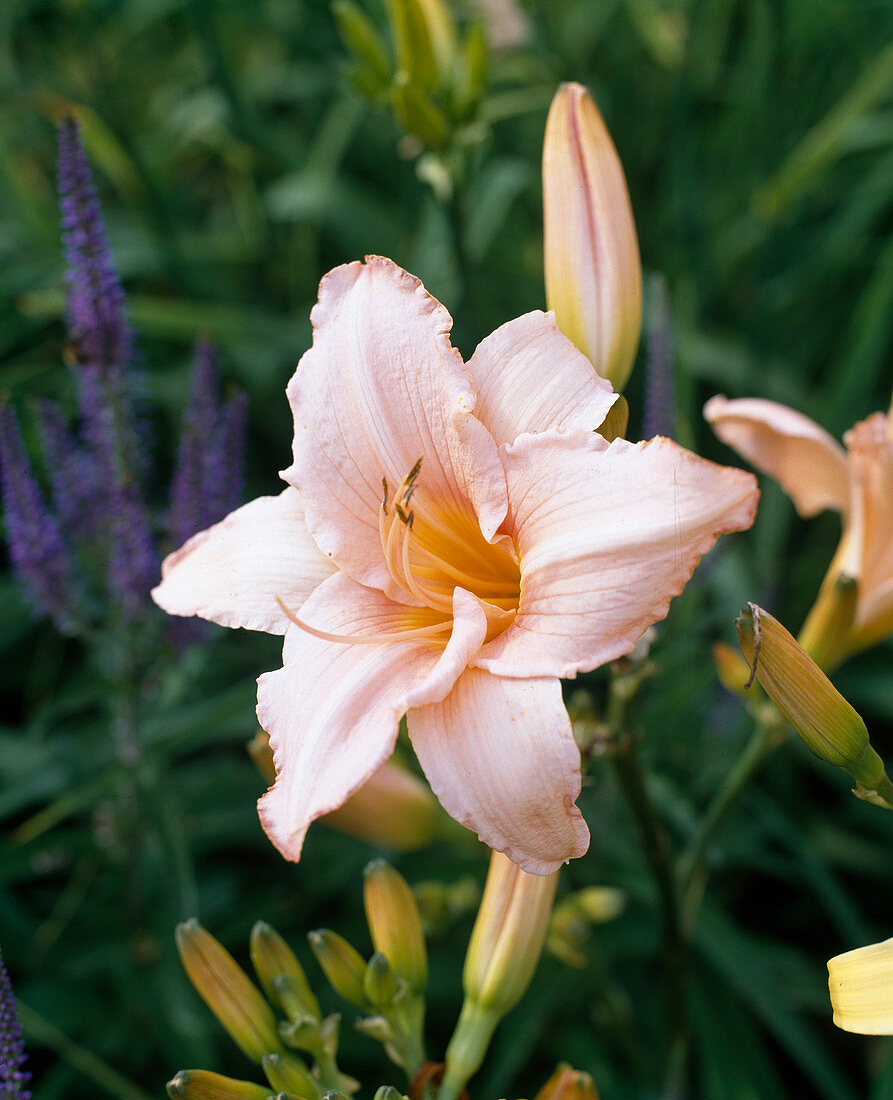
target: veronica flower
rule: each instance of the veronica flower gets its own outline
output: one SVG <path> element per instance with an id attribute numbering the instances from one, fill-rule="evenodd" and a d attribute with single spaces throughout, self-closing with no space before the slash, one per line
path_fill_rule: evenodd
<path id="1" fill-rule="evenodd" d="M 842 539 L 823 583 L 823 590 L 799 640 L 826 667 L 882 640 L 893 630 L 893 416 L 878 412 L 853 427 L 844 437 L 846 451 L 827 432 L 804 415 L 774 402 L 758 399 L 729 400 L 718 395 L 708 402 L 703 412 L 719 437 L 761 470 L 775 478 L 792 499 L 799 514 L 807 518 L 829 508 L 839 511 L 843 519 Z M 823 608 L 841 577 L 856 580 L 858 595 L 850 627 L 832 639 L 818 637 L 823 622 L 828 621 Z"/>
<path id="2" fill-rule="evenodd" d="M 581 787 L 580 762 L 559 682 L 629 652 L 648 625 L 661 618 L 717 535 L 751 524 L 758 494 L 752 476 L 701 460 L 667 440 L 608 443 L 594 431 L 617 398 L 555 325 L 552 315 L 534 312 L 507 323 L 482 342 L 467 365 L 448 341 L 451 318 L 420 282 L 383 257 L 337 268 L 323 279 L 312 319 L 316 335 L 287 388 L 295 423 L 293 464 L 282 474 L 289 486 L 277 497 L 260 497 L 193 538 L 166 560 L 155 599 L 167 611 L 285 635 L 284 667 L 259 680 L 258 715 L 273 747 L 277 779 L 258 806 L 270 839 L 287 858 L 298 859 L 309 822 L 337 807 L 375 772 L 391 753 L 403 714 L 420 763 L 446 811 L 529 871 L 547 874 L 588 847 L 588 830 L 575 803 Z"/>

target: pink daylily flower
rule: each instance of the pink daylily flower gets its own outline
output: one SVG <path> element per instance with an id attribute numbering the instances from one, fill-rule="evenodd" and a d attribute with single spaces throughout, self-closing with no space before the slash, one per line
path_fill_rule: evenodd
<path id="1" fill-rule="evenodd" d="M 419 762 L 446 811 L 528 871 L 545 875 L 588 848 L 589 832 L 575 803 L 581 789 L 580 762 L 559 682 L 629 652 L 647 627 L 662 617 L 718 534 L 750 526 L 758 495 L 752 475 L 704 461 L 665 439 L 608 443 L 595 432 L 617 397 L 557 327 L 551 314 L 533 312 L 504 325 L 482 342 L 466 365 L 448 340 L 452 318 L 418 281 L 385 258 L 337 267 L 323 279 L 313 316 L 314 340 L 286 389 L 296 423 L 293 456 L 283 493 L 247 504 L 167 558 L 154 598 L 167 611 L 285 635 L 283 668 L 259 679 L 258 716 L 274 751 L 277 781 L 259 802 L 260 819 L 272 842 L 288 859 L 298 859 L 309 823 L 343 803 L 391 756 L 403 714 Z"/>
<path id="2" fill-rule="evenodd" d="M 893 414 L 874 413 L 844 435 L 846 450 L 810 418 L 775 402 L 759 399 L 729 399 L 717 395 L 705 404 L 704 414 L 718 436 L 756 467 L 776 479 L 791 498 L 799 514 L 807 518 L 829 508 L 842 513 L 843 535 L 822 587 L 827 590 L 843 575 L 858 582 L 858 596 L 853 622 L 845 636 L 834 640 L 832 664 L 878 642 L 893 631 Z"/>

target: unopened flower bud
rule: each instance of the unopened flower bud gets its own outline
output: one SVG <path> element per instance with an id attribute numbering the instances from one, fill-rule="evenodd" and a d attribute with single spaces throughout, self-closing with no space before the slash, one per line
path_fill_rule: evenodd
<path id="1" fill-rule="evenodd" d="M 405 983 L 400 983 L 387 957 L 379 952 L 375 952 L 370 959 L 366 967 L 364 978 L 364 990 L 367 1002 L 373 1006 L 386 1006 L 395 998 L 401 985 L 405 992 L 406 987 Z"/>
<path id="2" fill-rule="evenodd" d="M 250 955 L 256 973 L 268 997 L 289 1016 L 321 1016 L 320 1006 L 310 987 L 303 968 L 292 950 L 273 928 L 264 922 L 258 921 L 253 927 L 250 937 Z"/>
<path id="3" fill-rule="evenodd" d="M 845 770 L 857 780 L 859 795 L 879 793 L 886 797 L 893 793 L 881 759 L 871 746 L 863 720 L 793 637 L 775 618 L 750 602 L 736 621 L 740 646 L 762 687 L 813 754 Z"/>
<path id="4" fill-rule="evenodd" d="M 373 1100 L 407 1100 L 407 1098 L 401 1095 L 395 1087 L 388 1085 L 379 1088 L 374 1095 Z"/>
<path id="5" fill-rule="evenodd" d="M 355 948 L 336 932 L 326 929 L 309 933 L 308 938 L 312 950 L 331 985 L 344 999 L 358 1007 L 363 1008 L 367 1005 L 364 990 L 364 980 L 366 968 L 366 962 Z"/>
<path id="6" fill-rule="evenodd" d="M 499 1020 L 515 1006 L 527 988 L 541 954 L 547 932 L 559 872 L 543 876 L 526 873 L 503 854 L 494 851 L 480 907 L 468 947 L 463 974 L 465 998 L 458 1023 L 447 1048 L 442 1089 L 450 1096 L 457 1095 L 480 1066 Z"/>
<path id="7" fill-rule="evenodd" d="M 583 1072 L 575 1070 L 566 1064 L 562 1063 L 558 1066 L 553 1074 L 536 1095 L 535 1100 L 599 1100 L 599 1095 L 590 1076 Z"/>
<path id="8" fill-rule="evenodd" d="M 731 693 L 743 696 L 751 682 L 750 667 L 740 652 L 724 642 L 716 642 L 712 648 L 712 655 L 717 676 L 722 686 Z"/>
<path id="9" fill-rule="evenodd" d="M 265 1056 L 261 1062 L 271 1088 L 289 1093 L 307 1100 L 317 1100 L 321 1092 L 318 1084 L 305 1064 L 294 1054 L 285 1055 L 271 1054 Z"/>
<path id="10" fill-rule="evenodd" d="M 251 1060 L 260 1063 L 264 1054 L 275 1052 L 284 1053 L 279 1037 L 273 1012 L 261 993 L 222 945 L 194 919 L 176 927 L 176 941 L 182 962 L 193 985 L 234 1041 Z"/>
<path id="11" fill-rule="evenodd" d="M 405 73 L 411 83 L 425 90 L 432 90 L 451 73 L 455 51 L 455 27 L 448 7 L 440 0 L 386 0 L 386 7 L 396 47 L 398 69 Z"/>
<path id="12" fill-rule="evenodd" d="M 503 1016 L 518 1002 L 529 984 L 540 956 L 548 928 L 559 872 L 543 876 L 526 873 L 503 854 L 495 852 L 491 856 L 490 867 L 481 904 L 469 944 L 463 975 L 463 984 L 466 997 L 482 1007 Z"/>
<path id="13" fill-rule="evenodd" d="M 166 1086 L 168 1097 L 186 1100 L 269 1100 L 271 1089 L 254 1083 L 229 1078 L 213 1072 L 200 1070 L 180 1071 Z"/>
<path id="14" fill-rule="evenodd" d="M 543 150 L 543 184 L 546 299 L 559 327 L 591 361 L 599 375 L 610 380 L 618 391 L 624 387 L 631 371 L 640 336 L 642 304 L 642 275 L 632 210 L 621 163 L 597 107 L 586 89 L 578 84 L 564 84 L 557 91 L 548 115 Z"/>
<path id="15" fill-rule="evenodd" d="M 270 747 L 270 741 L 269 734 L 260 729 L 247 744 L 247 750 L 253 762 L 264 780 L 271 786 L 275 781 L 276 775 L 272 749 Z"/>
<path id="16" fill-rule="evenodd" d="M 569 965 L 579 968 L 585 967 L 588 960 L 582 950 L 590 936 L 592 925 L 607 922 L 616 918 L 623 911 L 626 901 L 623 891 L 610 887 L 593 886 L 568 895 L 556 906 L 551 917 L 547 939 L 547 947 L 550 953 Z"/>
<path id="17" fill-rule="evenodd" d="M 839 955 L 828 961 L 829 987 L 835 1025 L 844 1030 L 860 1034 L 893 1035 L 893 938 L 882 942 L 858 948 Z"/>
<path id="18" fill-rule="evenodd" d="M 382 1016 L 372 1016 L 362 1018 L 356 1021 L 354 1026 L 360 1033 L 380 1043 L 392 1043 L 395 1038 L 393 1029 L 389 1022 Z"/>
<path id="19" fill-rule="evenodd" d="M 356 792 L 338 809 L 320 819 L 326 824 L 370 843 L 399 851 L 416 849 L 429 844 L 437 833 L 443 815 L 438 803 L 424 783 L 396 764 L 387 762 Z"/>
<path id="20" fill-rule="evenodd" d="M 364 906 L 374 946 L 390 963 L 396 975 L 404 979 L 413 993 L 424 992 L 427 980 L 427 955 L 420 915 L 414 895 L 405 880 L 396 870 L 383 860 L 376 860 L 368 865 L 364 873 Z"/>

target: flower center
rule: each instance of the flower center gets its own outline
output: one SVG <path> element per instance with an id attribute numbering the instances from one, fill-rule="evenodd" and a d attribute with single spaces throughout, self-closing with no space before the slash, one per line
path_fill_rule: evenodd
<path id="1" fill-rule="evenodd" d="M 355 644 L 373 644 L 424 639 L 445 646 L 452 630 L 452 595 L 458 585 L 481 599 L 488 622 L 487 642 L 507 628 L 518 608 L 520 597 L 520 569 L 516 558 L 504 548 L 487 543 L 472 515 L 424 501 L 423 496 L 413 501 L 422 462 L 421 457 L 402 481 L 392 500 L 386 479 L 382 478 L 383 496 L 379 517 L 380 542 L 390 574 L 402 589 L 421 603 L 423 607 L 406 607 L 402 628 L 379 633 L 342 635 L 325 632 L 302 620 L 276 595 L 277 603 L 291 622 L 309 634 L 326 641 Z"/>
<path id="2" fill-rule="evenodd" d="M 517 611 L 520 595 L 520 571 L 516 559 L 503 548 L 487 543 L 473 517 L 444 507 L 432 507 L 422 493 L 413 501 L 422 463 L 421 457 L 400 484 L 391 501 L 387 479 L 382 479 L 383 497 L 379 515 L 379 528 L 382 548 L 389 571 L 398 584 L 427 608 L 451 617 L 453 591 L 459 585 L 499 611 L 511 613 Z"/>

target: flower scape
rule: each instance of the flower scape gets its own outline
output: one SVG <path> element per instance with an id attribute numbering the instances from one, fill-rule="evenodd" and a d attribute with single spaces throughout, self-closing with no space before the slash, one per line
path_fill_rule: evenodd
<path id="1" fill-rule="evenodd" d="M 448 340 L 452 318 L 415 278 L 385 258 L 338 267 L 323 278 L 312 318 L 315 337 L 286 389 L 296 430 L 283 493 L 255 499 L 168 556 L 154 598 L 166 611 L 284 635 L 283 668 L 259 677 L 257 714 L 273 748 L 277 780 L 258 803 L 262 826 L 284 857 L 298 860 L 309 823 L 345 802 L 391 755 L 403 714 L 418 761 L 446 811 L 528 872 L 547 874 L 588 849 L 589 831 L 575 802 L 581 790 L 580 760 L 559 683 L 630 652 L 649 625 L 662 618 L 718 535 L 750 526 L 759 495 L 752 475 L 703 460 L 663 437 L 636 444 L 597 433 L 618 396 L 558 329 L 552 314 L 535 311 L 504 324 L 481 343 L 466 364 Z"/>

